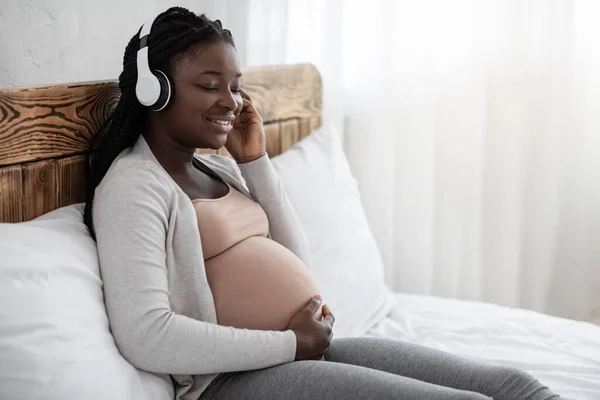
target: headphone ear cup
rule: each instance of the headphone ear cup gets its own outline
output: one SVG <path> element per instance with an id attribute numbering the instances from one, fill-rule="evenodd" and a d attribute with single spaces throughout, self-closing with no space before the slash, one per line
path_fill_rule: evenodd
<path id="1" fill-rule="evenodd" d="M 160 84 L 160 94 L 158 99 L 154 105 L 150 107 L 152 111 L 160 111 L 166 108 L 169 103 L 172 96 L 172 86 L 170 81 L 166 74 L 159 70 L 152 70 L 153 74 L 158 80 Z"/>

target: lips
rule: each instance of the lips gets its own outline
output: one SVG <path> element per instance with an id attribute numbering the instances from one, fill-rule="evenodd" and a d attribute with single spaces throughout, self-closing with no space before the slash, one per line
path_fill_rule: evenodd
<path id="1" fill-rule="evenodd" d="M 220 124 L 225 126 L 232 125 L 233 121 L 226 120 L 222 120 L 214 119 L 207 118 L 207 120 L 211 122 Z"/>
<path id="2" fill-rule="evenodd" d="M 234 119 L 229 117 L 206 117 L 206 119 L 218 132 L 223 133 L 228 133 L 232 128 Z"/>

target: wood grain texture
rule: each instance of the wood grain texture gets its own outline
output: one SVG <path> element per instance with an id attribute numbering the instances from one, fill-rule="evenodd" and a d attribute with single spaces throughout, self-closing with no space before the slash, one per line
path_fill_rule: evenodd
<path id="1" fill-rule="evenodd" d="M 287 150 L 300 140 L 300 134 L 299 123 L 297 119 L 292 120 L 282 121 L 280 124 L 280 147 L 281 145 L 280 152 L 283 152 Z"/>
<path id="2" fill-rule="evenodd" d="M 0 91 L 0 165 L 7 165 L 85 152 L 91 138 L 108 116 L 118 101 L 119 90 L 116 82 L 98 82 L 80 84 L 5 90 Z"/>
<path id="3" fill-rule="evenodd" d="M 116 81 L 107 81 L 0 90 L 0 222 L 13 222 L 26 221 L 60 207 L 85 201 L 85 154 L 90 138 L 106 120 L 120 97 Z M 321 119 L 321 81 L 318 71 L 311 65 L 290 65 L 284 66 L 244 69 L 243 83 L 265 121 L 266 147 L 271 158 L 278 155 L 320 125 Z M 199 153 L 214 153 L 230 156 L 223 147 L 217 151 L 198 150 Z"/>
<path id="4" fill-rule="evenodd" d="M 57 208 L 57 192 L 58 188 L 56 184 L 56 160 L 44 160 L 23 165 L 23 200 L 22 207 L 23 219 L 25 222 Z"/>
<path id="5" fill-rule="evenodd" d="M 253 68 L 243 71 L 243 86 L 250 95 L 265 123 L 296 118 L 321 118 L 322 100 L 322 85 L 319 72 L 313 65 L 306 64 L 302 65 L 296 65 Z"/>
<path id="6" fill-rule="evenodd" d="M 22 214 L 22 206 L 23 200 L 22 196 L 23 192 L 22 187 L 22 167 L 19 165 L 0 168 L 0 222 L 21 222 L 23 217 Z"/>
<path id="7" fill-rule="evenodd" d="M 116 81 L 108 81 L 0 90 L 0 166 L 80 154 L 86 151 L 91 137 L 105 121 L 118 101 L 119 89 Z M 297 118 L 320 118 L 321 114 L 322 88 L 320 76 L 314 65 L 304 64 L 276 67 L 251 68 L 243 70 L 243 85 L 250 95 L 266 123 Z"/>
<path id="8" fill-rule="evenodd" d="M 60 159 L 56 161 L 57 207 L 61 207 L 85 201 L 85 187 L 86 157 L 82 155 Z"/>
<path id="9" fill-rule="evenodd" d="M 321 119 L 320 115 L 315 117 L 307 118 L 299 120 L 298 122 L 299 136 L 299 140 L 307 136 L 312 132 L 321 126 Z"/>
<path id="10" fill-rule="evenodd" d="M 281 128 L 279 123 L 272 123 L 264 126 L 266 142 L 266 150 L 269 155 L 269 157 L 273 157 L 281 153 Z"/>
<path id="11" fill-rule="evenodd" d="M 309 135 L 311 131 L 310 128 L 310 120 L 308 119 L 299 119 L 298 122 L 299 134 L 299 138 L 301 139 Z"/>

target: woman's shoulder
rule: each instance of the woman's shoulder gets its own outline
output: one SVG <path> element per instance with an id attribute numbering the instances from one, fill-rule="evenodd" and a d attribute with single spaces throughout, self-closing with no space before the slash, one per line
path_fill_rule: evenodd
<path id="1" fill-rule="evenodd" d="M 174 191 L 168 180 L 163 176 L 166 172 L 162 171 L 153 161 L 139 154 L 125 151 L 114 160 L 106 174 L 96 189 L 94 203 L 103 203 L 103 200 L 110 199 L 109 203 L 125 201 L 135 198 L 143 197 L 148 202 L 170 203 L 169 199 L 174 195 Z"/>

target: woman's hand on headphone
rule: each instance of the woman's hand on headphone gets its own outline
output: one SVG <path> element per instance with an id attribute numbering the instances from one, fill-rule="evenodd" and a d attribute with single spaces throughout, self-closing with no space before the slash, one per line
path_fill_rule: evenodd
<path id="1" fill-rule="evenodd" d="M 233 129 L 229 132 L 225 146 L 237 163 L 247 163 L 255 160 L 266 154 L 265 136 L 262 118 L 254 106 L 250 97 L 244 90 L 240 90 L 243 102 L 240 113 L 236 117 L 233 124 Z"/>

